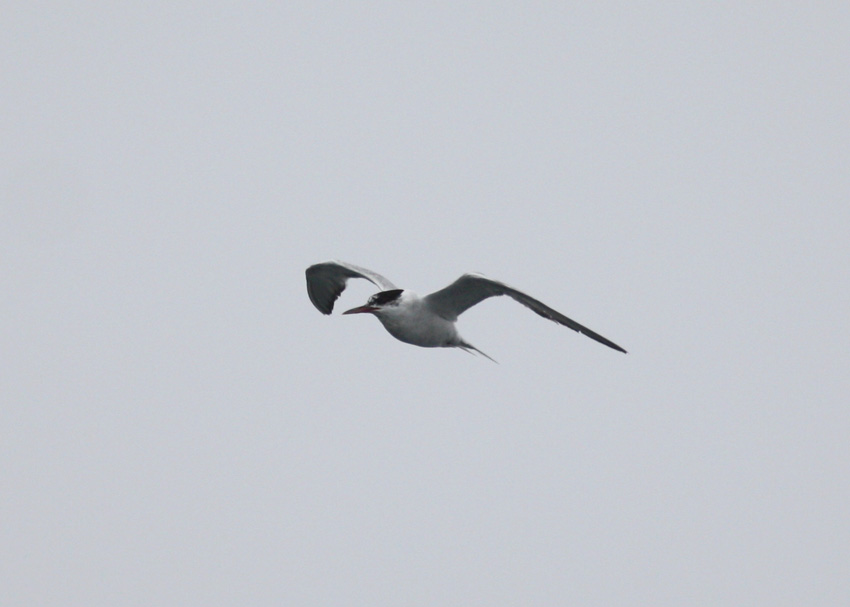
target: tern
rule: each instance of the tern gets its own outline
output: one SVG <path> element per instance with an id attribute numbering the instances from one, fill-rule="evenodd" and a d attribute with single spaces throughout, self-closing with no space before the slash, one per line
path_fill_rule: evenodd
<path id="1" fill-rule="evenodd" d="M 443 289 L 422 297 L 407 289 L 400 289 L 390 281 L 376 272 L 345 262 L 335 260 L 312 265 L 306 269 L 307 292 L 313 305 L 323 314 L 330 315 L 335 302 L 345 288 L 349 278 L 363 278 L 374 284 L 382 290 L 371 296 L 366 304 L 349 310 L 342 314 L 370 313 L 376 316 L 390 334 L 402 342 L 423 347 L 451 347 L 477 352 L 490 359 L 494 359 L 464 340 L 457 331 L 456 322 L 458 316 L 473 306 L 490 297 L 507 295 L 539 315 L 587 336 L 615 350 L 626 353 L 626 350 L 604 337 L 565 316 L 534 298 L 510 286 L 477 273 L 467 273 Z"/>

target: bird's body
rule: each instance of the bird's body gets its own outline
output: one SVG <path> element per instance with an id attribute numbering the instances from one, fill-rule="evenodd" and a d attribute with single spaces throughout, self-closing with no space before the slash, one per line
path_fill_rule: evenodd
<path id="1" fill-rule="evenodd" d="M 461 341 L 454 322 L 450 321 L 430 312 L 424 300 L 412 291 L 403 290 L 396 305 L 384 307 L 373 312 L 391 335 L 403 342 L 423 347 L 450 347 L 458 345 Z"/>
<path id="2" fill-rule="evenodd" d="M 330 314 L 335 301 L 344 289 L 348 278 L 363 278 L 372 282 L 384 290 L 372 296 L 365 305 L 348 311 L 343 314 L 370 313 L 376 316 L 391 335 L 403 342 L 423 347 L 455 347 L 487 355 L 462 339 L 456 328 L 457 317 L 469 308 L 492 296 L 507 295 L 544 317 L 566 326 L 614 349 L 626 353 L 624 349 L 522 292 L 502 283 L 477 274 L 465 274 L 449 286 L 423 297 L 409 290 L 395 288 L 394 284 L 377 273 L 341 261 L 331 261 L 310 266 L 306 271 L 308 294 L 315 307 L 325 314 Z"/>

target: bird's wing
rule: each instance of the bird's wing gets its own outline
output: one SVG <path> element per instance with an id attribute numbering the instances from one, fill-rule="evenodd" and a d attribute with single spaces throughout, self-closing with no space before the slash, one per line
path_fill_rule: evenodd
<path id="1" fill-rule="evenodd" d="M 348 263 L 334 260 L 313 265 L 307 268 L 306 273 L 307 290 L 311 301 L 318 310 L 326 315 L 331 313 L 335 302 L 345 288 L 348 278 L 364 278 L 384 290 L 397 289 L 393 283 L 384 277 L 370 270 Z"/>
<path id="2" fill-rule="evenodd" d="M 448 286 L 425 297 L 425 303 L 436 313 L 442 317 L 452 321 L 469 308 L 488 298 L 495 296 L 507 295 L 542 316 L 585 335 L 611 348 L 626 353 L 624 349 L 602 336 L 574 321 L 530 296 L 503 283 L 485 277 L 479 274 L 465 274 Z"/>

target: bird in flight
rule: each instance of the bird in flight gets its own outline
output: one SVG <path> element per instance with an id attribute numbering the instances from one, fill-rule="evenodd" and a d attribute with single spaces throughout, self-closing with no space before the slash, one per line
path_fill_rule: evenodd
<path id="1" fill-rule="evenodd" d="M 489 297 L 507 295 L 539 315 L 587 336 L 615 350 L 626 353 L 624 349 L 606 338 L 576 322 L 528 295 L 503 283 L 476 273 L 465 274 L 446 287 L 423 297 L 409 290 L 399 288 L 386 278 L 370 270 L 343 261 L 329 261 L 309 266 L 306 271 L 307 290 L 311 301 L 320 312 L 327 315 L 331 314 L 336 300 L 345 288 L 349 278 L 367 279 L 382 290 L 370 297 L 366 304 L 347 311 L 342 314 L 370 313 L 377 317 L 391 335 L 403 342 L 423 347 L 456 347 L 468 352 L 475 351 L 492 360 L 490 356 L 465 341 L 456 330 L 457 316 Z"/>

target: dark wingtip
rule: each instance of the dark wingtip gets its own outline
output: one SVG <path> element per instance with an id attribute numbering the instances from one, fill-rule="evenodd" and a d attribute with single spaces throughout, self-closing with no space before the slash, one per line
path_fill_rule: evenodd
<path id="1" fill-rule="evenodd" d="M 335 301 L 331 301 L 326 304 L 323 304 L 314 299 L 313 298 L 313 302 L 315 306 L 322 314 L 327 315 L 331 315 L 333 310 Z"/>
<path id="2" fill-rule="evenodd" d="M 581 329 L 576 329 L 577 331 L 606 346 L 613 349 L 625 354 L 629 353 L 625 349 L 619 346 L 613 342 L 602 336 L 581 326 Z"/>
<path id="3" fill-rule="evenodd" d="M 309 298 L 315 308 L 325 315 L 331 315 L 334 306 L 335 298 L 326 303 L 321 301 L 312 284 L 310 281 L 309 271 L 308 267 L 307 278 L 307 289 Z"/>
<path id="4" fill-rule="evenodd" d="M 623 348 L 614 343 L 607 340 L 603 342 L 600 342 L 605 345 L 610 346 L 609 347 L 625 354 L 629 353 Z"/>
<path id="5" fill-rule="evenodd" d="M 597 340 L 605 345 L 622 353 L 627 354 L 628 352 L 623 348 L 611 341 L 604 338 Z"/>

